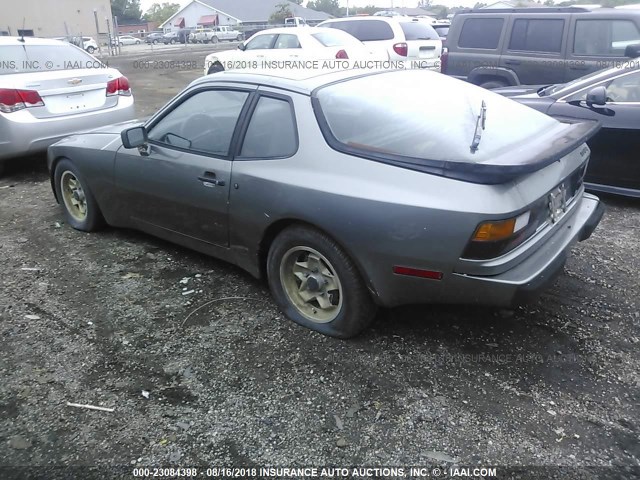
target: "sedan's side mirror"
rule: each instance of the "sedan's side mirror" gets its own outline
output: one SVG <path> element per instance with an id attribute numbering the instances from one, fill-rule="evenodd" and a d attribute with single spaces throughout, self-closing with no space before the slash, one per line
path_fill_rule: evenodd
<path id="1" fill-rule="evenodd" d="M 147 136 L 147 132 L 144 126 L 135 126 L 127 129 L 121 132 L 121 138 L 123 146 L 128 149 L 140 147 L 146 144 L 148 139 Z"/>
<path id="2" fill-rule="evenodd" d="M 597 86 L 590 90 L 587 94 L 586 98 L 586 102 L 588 106 L 597 105 L 605 105 L 607 100 L 607 92 L 605 86 Z"/>
<path id="3" fill-rule="evenodd" d="M 238 49 L 242 51 L 244 51 L 246 48 L 244 44 L 242 43 L 241 42 L 238 46 Z"/>
<path id="4" fill-rule="evenodd" d="M 640 44 L 633 44 L 631 45 L 627 45 L 625 49 L 625 57 L 631 58 L 635 58 L 640 57 Z"/>

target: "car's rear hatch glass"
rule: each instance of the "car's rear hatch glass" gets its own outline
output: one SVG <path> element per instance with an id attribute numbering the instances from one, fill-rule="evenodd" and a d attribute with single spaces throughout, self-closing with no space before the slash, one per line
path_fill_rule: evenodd
<path id="1" fill-rule="evenodd" d="M 500 183 L 520 175 L 540 169 L 574 149 L 597 129 L 597 124 L 569 124 L 560 122 L 537 111 L 479 87 L 432 72 L 407 70 L 357 77 L 314 90 L 313 102 L 317 117 L 329 144 L 340 151 L 404 167 L 481 183 Z"/>
<path id="2" fill-rule="evenodd" d="M 413 21 L 409 22 L 399 22 L 405 36 L 406 41 L 408 48 L 408 57 L 424 59 L 433 58 L 439 58 L 441 54 L 441 41 L 437 33 L 431 26 L 421 21 Z"/>

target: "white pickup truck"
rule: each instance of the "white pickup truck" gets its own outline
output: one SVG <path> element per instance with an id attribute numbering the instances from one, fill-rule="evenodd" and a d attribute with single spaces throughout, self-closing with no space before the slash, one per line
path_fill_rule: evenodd
<path id="1" fill-rule="evenodd" d="M 239 31 L 234 29 L 230 26 L 216 26 L 218 27 L 207 28 L 193 32 L 190 38 L 193 43 L 217 43 L 220 41 L 240 41 L 244 40 L 244 35 Z"/>

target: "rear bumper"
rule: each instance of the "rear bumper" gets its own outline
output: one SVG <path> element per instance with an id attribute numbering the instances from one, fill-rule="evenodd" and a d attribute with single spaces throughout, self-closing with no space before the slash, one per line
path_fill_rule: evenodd
<path id="1" fill-rule="evenodd" d="M 473 276 L 453 273 L 453 288 L 458 288 L 465 293 L 467 303 L 482 304 L 508 307 L 522 304 L 534 299 L 546 289 L 562 273 L 565 262 L 573 245 L 590 237 L 603 217 L 605 206 L 594 195 L 584 194 L 580 208 L 571 219 L 531 256 L 513 268 L 502 274 L 494 276 Z"/>
<path id="2" fill-rule="evenodd" d="M 377 283 L 373 289 L 379 304 L 386 306 L 426 303 L 469 304 L 510 307 L 532 300 L 551 284 L 558 275 L 562 273 L 565 262 L 573 245 L 590 237 L 602 218 L 605 208 L 598 198 L 590 194 L 584 193 L 571 216 L 531 254 L 508 270 L 494 275 L 479 275 L 445 271 L 443 278 L 438 281 L 390 274 L 383 283 Z"/>
<path id="3" fill-rule="evenodd" d="M 72 115 L 41 119 L 36 118 L 26 109 L 8 114 L 0 113 L 0 160 L 17 157 L 46 150 L 49 146 L 61 139 L 78 132 L 113 124 L 135 118 L 135 113 L 133 96 L 120 96 L 118 100 L 118 104 L 114 107 L 107 109 Z"/>

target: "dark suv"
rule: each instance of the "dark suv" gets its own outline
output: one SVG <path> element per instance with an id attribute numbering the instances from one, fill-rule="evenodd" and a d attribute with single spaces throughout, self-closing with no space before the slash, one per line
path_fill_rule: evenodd
<path id="1" fill-rule="evenodd" d="M 514 85 L 548 84 L 563 83 L 626 60 L 625 50 L 628 45 L 640 44 L 640 10 L 607 8 L 589 9 L 577 7 L 560 8 L 529 8 L 464 10 L 455 15 L 447 37 L 448 52 L 442 58 L 442 72 L 487 88 L 493 88 Z"/>

